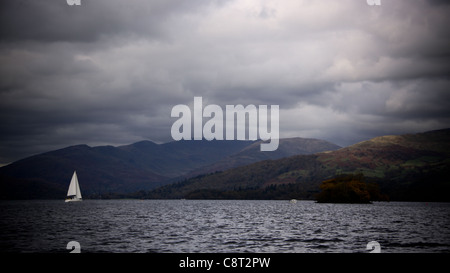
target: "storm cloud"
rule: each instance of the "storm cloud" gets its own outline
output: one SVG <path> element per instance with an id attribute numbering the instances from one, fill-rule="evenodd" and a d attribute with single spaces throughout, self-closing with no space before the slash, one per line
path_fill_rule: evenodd
<path id="1" fill-rule="evenodd" d="M 365 0 L 284 1 L 242 0 L 159 0 L 81 0 L 81 6 L 68 6 L 65 0 L 1 0 L 0 6 L 0 163 L 7 163 L 32 154 L 81 143 L 92 145 L 118 145 L 146 139 L 158 142 L 171 141 L 170 129 L 174 119 L 170 117 L 171 108 L 178 104 L 192 105 L 194 96 L 202 96 L 205 104 L 280 105 L 280 137 L 300 136 L 325 139 L 343 146 L 384 134 L 410 133 L 450 127 L 450 6 L 447 1 L 403 0 L 382 1 L 382 6 L 369 6 Z"/>

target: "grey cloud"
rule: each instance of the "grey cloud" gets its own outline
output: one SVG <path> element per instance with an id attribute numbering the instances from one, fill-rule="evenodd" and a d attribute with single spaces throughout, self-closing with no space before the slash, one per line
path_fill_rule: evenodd
<path id="1" fill-rule="evenodd" d="M 204 1 L 84 0 L 81 7 L 70 7 L 62 0 L 23 1 L 1 0 L 0 19 L 0 162 L 7 162 L 34 153 L 79 143 L 116 145 L 146 139 L 162 142 L 170 140 L 170 109 L 177 104 L 192 104 L 194 96 L 203 96 L 204 104 L 251 104 L 280 105 L 280 133 L 282 137 L 293 136 L 318 137 L 346 145 L 378 135 L 443 128 L 450 126 L 448 98 L 450 63 L 450 38 L 446 34 L 450 19 L 447 15 L 450 7 L 438 1 L 384 1 L 381 7 L 370 7 L 363 1 Z"/>
<path id="2" fill-rule="evenodd" d="M 166 24 L 174 17 L 195 11 L 204 4 L 201 0 L 184 1 L 169 0 L 161 1 L 130 0 L 126 1 L 116 0 L 98 0 L 92 1 L 84 0 L 80 7 L 68 6 L 65 0 L 46 0 L 42 1 L 18 0 L 4 0 L 1 4 L 0 15 L 2 27 L 0 33 L 2 40 L 36 40 L 46 42 L 56 41 L 79 42 L 92 42 L 99 39 L 103 36 L 114 36 L 120 34 L 135 34 L 158 38 L 164 37 L 170 28 Z"/>

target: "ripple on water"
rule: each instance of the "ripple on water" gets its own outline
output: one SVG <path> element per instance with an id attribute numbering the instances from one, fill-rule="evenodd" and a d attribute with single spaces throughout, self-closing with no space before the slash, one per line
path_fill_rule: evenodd
<path id="1" fill-rule="evenodd" d="M 431 204 L 417 203 L 376 203 L 372 205 L 344 204 L 320 204 L 310 201 L 302 201 L 292 204 L 287 201 L 164 200 L 86 200 L 80 203 L 68 205 L 60 201 L 0 201 L 1 220 L 0 251 L 5 252 L 66 252 L 66 244 L 72 240 L 79 241 L 83 252 L 365 252 L 366 243 L 374 240 L 380 242 L 382 252 L 450 252 L 449 204 L 435 203 Z"/>

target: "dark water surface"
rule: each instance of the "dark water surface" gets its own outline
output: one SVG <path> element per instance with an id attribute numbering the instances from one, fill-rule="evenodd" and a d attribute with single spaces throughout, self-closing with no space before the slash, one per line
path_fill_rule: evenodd
<path id="1" fill-rule="evenodd" d="M 0 252 L 69 252 L 66 248 L 67 242 L 76 241 L 80 243 L 82 252 L 204 252 L 283 252 L 367 252 L 366 245 L 372 241 L 377 241 L 381 247 L 381 252 L 398 252 L 402 253 L 419 252 L 450 252 L 450 203 L 427 203 L 383 202 L 371 204 L 319 204 L 312 201 L 302 201 L 292 204 L 287 201 L 211 200 L 85 200 L 81 202 L 66 203 L 58 200 L 41 201 L 0 201 Z"/>

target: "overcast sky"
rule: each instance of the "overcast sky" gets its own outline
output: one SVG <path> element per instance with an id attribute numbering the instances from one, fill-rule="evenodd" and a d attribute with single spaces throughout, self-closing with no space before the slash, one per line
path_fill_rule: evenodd
<path id="1" fill-rule="evenodd" d="M 380 135 L 411 133 L 450 127 L 450 1 L 424 0 L 381 0 L 381 6 L 369 6 L 365 0 L 229 0 L 81 0 L 81 6 L 68 6 L 65 0 L 0 0 L 0 165 L 34 154 L 77 144 L 100 145 L 122 145 L 146 139 L 160 143 L 171 141 L 170 129 L 175 119 L 170 117 L 172 107 L 178 104 L 192 105 L 194 96 L 202 96 L 204 104 L 280 105 L 280 137 L 310 137 L 323 139 L 345 146 Z"/>

